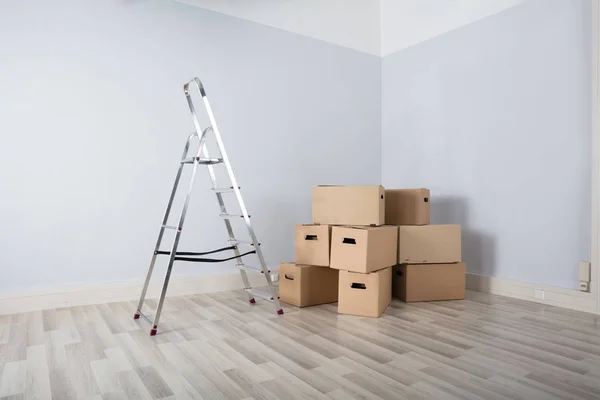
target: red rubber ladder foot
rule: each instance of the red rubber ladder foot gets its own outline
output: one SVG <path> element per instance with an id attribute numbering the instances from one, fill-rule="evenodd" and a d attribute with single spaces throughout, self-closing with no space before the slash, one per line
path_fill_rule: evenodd
<path id="1" fill-rule="evenodd" d="M 256 300 L 254 298 L 250 298 L 252 299 L 249 299 L 249 303 L 254 304 L 256 303 Z"/>
<path id="2" fill-rule="evenodd" d="M 277 314 L 279 315 L 283 315 L 284 313 L 283 309 L 279 309 L 278 311 L 277 309 Z"/>
<path id="3" fill-rule="evenodd" d="M 133 319 L 136 320 L 140 318 L 140 314 L 139 313 L 135 313 Z"/>
<path id="4" fill-rule="evenodd" d="M 150 336 L 155 336 L 157 333 L 157 327 L 155 324 L 154 326 L 150 331 Z"/>

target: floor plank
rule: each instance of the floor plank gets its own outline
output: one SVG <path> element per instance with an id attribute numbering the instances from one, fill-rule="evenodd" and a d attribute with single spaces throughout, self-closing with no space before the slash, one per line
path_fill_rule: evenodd
<path id="1" fill-rule="evenodd" d="M 492 400 L 565 399 L 577 400 L 600 399 L 600 320 L 598 316 L 487 294 L 469 292 L 466 300 L 407 304 L 395 300 L 379 319 L 339 315 L 335 304 L 304 308 L 287 307 L 285 316 L 277 317 L 268 302 L 248 304 L 246 294 L 240 291 L 227 292 L 168 298 L 165 304 L 158 335 L 150 338 L 146 321 L 133 321 L 134 302 L 111 303 L 0 316 L 0 399 L 89 399 L 100 400 L 143 399 L 317 399 L 488 399 Z M 156 301 L 150 300 L 148 306 L 156 306 Z"/>

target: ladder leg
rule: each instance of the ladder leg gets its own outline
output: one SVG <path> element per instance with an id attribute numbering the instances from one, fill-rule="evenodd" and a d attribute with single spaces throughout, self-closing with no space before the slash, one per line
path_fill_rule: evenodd
<path id="1" fill-rule="evenodd" d="M 255 245 L 256 253 L 259 259 L 270 292 L 275 306 L 275 310 L 278 315 L 283 314 L 283 310 L 280 304 L 278 296 L 278 292 L 273 284 L 268 270 L 267 265 L 261 250 L 257 239 L 238 185 L 220 134 L 209 101 L 202 87 L 201 94 L 215 138 L 236 197 L 238 204 L 240 208 L 250 236 L 252 241 Z M 195 122 L 196 120 L 195 111 L 191 109 Z"/>
<path id="2" fill-rule="evenodd" d="M 278 293 L 271 279 L 271 276 L 266 265 L 266 262 L 259 246 L 256 246 L 257 255 L 263 268 L 264 273 L 267 283 L 268 288 L 271 293 L 275 307 L 275 310 L 278 315 L 282 315 L 284 313 L 279 300 Z M 254 231 L 251 226 L 249 228 L 250 236 L 255 243 L 256 239 Z"/>
<path id="3" fill-rule="evenodd" d="M 178 229 L 173 242 L 168 265 L 161 293 L 152 325 L 153 325 L 150 331 L 150 335 L 152 336 L 156 335 L 159 321 L 167 290 L 173 265 L 174 263 L 178 246 L 191 196 L 197 171 L 198 163 L 198 158 L 194 163 L 193 168 L 188 187 L 188 189 L 180 215 L 177 227 Z M 180 167 L 180 172 L 182 168 Z"/>
<path id="4" fill-rule="evenodd" d="M 144 302 L 148 287 L 152 276 L 153 270 L 156 260 L 157 255 L 154 254 L 151 261 L 147 274 L 146 278 L 141 294 L 136 311 L 134 315 L 134 319 L 139 319 L 141 314 L 141 310 Z M 164 229 L 163 227 L 159 236 L 157 247 L 159 246 L 162 239 L 162 236 Z"/>
<path id="5" fill-rule="evenodd" d="M 161 293 L 159 300 L 150 332 L 150 335 L 153 336 L 157 334 L 157 329 L 165 298 L 168 287 L 169 282 L 172 269 L 174 262 L 174 255 L 170 260 L 167 270 Z"/>
<path id="6" fill-rule="evenodd" d="M 140 297 L 136 311 L 134 315 L 134 319 L 139 319 L 149 284 L 151 279 L 157 256 L 156 252 L 160 249 L 165 229 L 165 225 L 167 224 L 170 213 L 180 180 L 183 168 L 183 164 L 180 164 L 173 187 L 162 222 L 161 228 L 158 236 L 154 251 L 143 288 Z M 187 153 L 188 152 L 190 139 L 189 138 L 184 150 L 184 158 Z"/>
<path id="7" fill-rule="evenodd" d="M 243 284 L 245 289 L 249 289 L 251 288 L 246 271 L 242 270 L 240 270 L 240 272 Z M 248 298 L 249 303 L 253 304 L 256 302 L 253 295 L 251 293 L 247 292 Z"/>
<path id="8" fill-rule="evenodd" d="M 201 82 L 198 78 L 194 78 L 193 80 L 184 85 L 184 90 L 191 114 L 197 132 L 201 131 L 200 126 L 189 90 L 189 85 L 193 83 L 196 85 L 204 103 L 207 114 L 211 125 L 202 134 L 199 152 L 208 157 L 204 139 L 208 130 L 212 130 L 214 134 L 221 157 L 227 171 L 231 185 L 246 224 L 247 228 L 261 265 L 262 271 L 264 273 L 271 296 L 277 314 L 284 314 L 280 304 L 276 289 L 271 280 L 271 277 L 251 223 L 248 213 L 243 200 L 234 174 L 230 163 L 209 102 Z M 241 270 L 242 279 L 246 288 L 250 290 L 250 285 L 245 271 Z M 225 207 L 220 193 L 216 193 L 223 214 L 226 214 Z M 214 172 L 210 166 L 209 171 L 213 184 L 213 188 L 217 188 Z M 235 239 L 230 223 L 226 224 L 231 239 Z M 252 293 L 248 290 L 249 299 L 252 304 L 254 299 Z M 236 249 L 236 254 L 240 253 Z"/>
<path id="9" fill-rule="evenodd" d="M 214 189 L 218 187 L 216 175 L 213 165 L 208 165 L 207 169 Z M 226 230 L 230 240 L 235 240 L 235 237 L 231 223 L 228 219 L 224 219 Z M 227 214 L 227 212 L 223 198 L 221 193 L 216 193 L 218 203 L 222 214 Z M 240 270 L 241 277 L 245 289 L 250 289 L 251 287 L 246 271 Z M 205 135 L 203 135 L 201 141 L 201 154 L 203 158 L 209 158 L 208 151 L 205 142 Z M 250 293 L 246 291 L 249 303 L 254 304 L 255 302 L 254 296 Z M 238 256 L 241 254 L 237 246 L 234 250 L 235 255 Z M 205 133 L 209 130 L 210 129 L 206 129 Z"/>
<path id="10" fill-rule="evenodd" d="M 280 304 L 277 290 L 273 284 L 263 255 L 249 217 L 247 211 L 232 170 L 226 155 L 223 144 L 217 131 L 213 130 L 217 139 L 218 146 L 222 156 L 225 161 L 230 180 L 232 183 L 235 195 L 243 215 L 246 226 L 252 242 L 254 246 L 267 282 L 268 287 L 272 297 L 276 313 L 279 315 L 283 314 L 283 310 Z M 246 272 L 241 270 L 241 275 L 246 289 L 251 288 Z M 232 230 L 228 220 L 226 220 L 229 234 L 231 238 L 234 238 Z M 219 203 L 224 213 L 225 210 L 221 196 L 218 194 Z M 253 304 L 255 301 L 252 294 L 247 292 L 249 297 L 249 302 Z M 215 123 L 214 119 L 211 119 L 211 122 Z M 212 116 L 212 114 L 209 110 L 209 115 Z M 213 178 L 213 183 L 216 183 Z"/>

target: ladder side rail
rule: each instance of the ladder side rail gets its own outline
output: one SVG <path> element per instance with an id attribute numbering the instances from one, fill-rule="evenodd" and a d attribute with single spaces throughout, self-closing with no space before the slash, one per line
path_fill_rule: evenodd
<path id="1" fill-rule="evenodd" d="M 178 245 L 181 235 L 192 192 L 199 163 L 198 158 L 194 162 L 192 171 L 184 204 L 179 216 L 178 227 L 172 246 L 164 282 L 154 318 L 153 326 L 151 330 L 151 335 L 155 335 L 164 303 L 165 298 L 170 278 L 176 255 Z"/>
<path id="2" fill-rule="evenodd" d="M 193 80 L 184 86 L 186 96 L 195 125 L 199 126 L 192 99 L 189 90 L 189 83 L 195 83 L 202 97 L 218 146 L 232 186 L 250 236 L 253 243 L 267 282 L 269 289 L 272 294 L 274 303 L 278 312 L 282 309 L 276 294 L 277 292 L 272 282 L 263 253 L 259 245 L 246 208 L 236 179 L 226 151 L 211 107 L 202 84 L 198 78 L 194 78 Z"/>
<path id="3" fill-rule="evenodd" d="M 206 96 L 203 96 L 203 98 L 216 140 L 224 163 L 233 188 L 236 199 L 240 207 L 242 214 L 250 235 L 260 261 L 265 267 L 265 273 L 267 273 L 265 261 L 259 246 L 258 245 L 258 241 L 251 223 L 250 218 L 243 199 L 231 165 L 221 137 L 210 105 Z"/>
<path id="4" fill-rule="evenodd" d="M 214 167 L 211 165 L 207 165 L 208 172 L 214 189 L 219 187 Z M 224 219 L 226 230 L 230 241 L 236 240 L 231 223 L 229 219 Z M 221 193 L 217 192 L 215 193 L 222 214 L 227 214 L 227 210 Z M 204 139 L 201 143 L 201 156 L 204 158 L 209 158 L 208 150 L 205 141 L 205 136 L 203 136 Z M 240 270 L 243 283 L 245 288 L 247 289 L 251 288 L 249 280 L 245 271 Z M 241 254 L 237 244 L 234 249 L 234 254 L 239 258 Z M 247 293 L 249 301 L 253 304 L 253 294 Z M 205 129 L 205 132 L 212 131 L 211 127 Z M 240 263 L 241 259 L 237 258 L 237 263 Z M 255 248 L 257 247 L 255 243 Z"/>
<path id="5" fill-rule="evenodd" d="M 178 188 L 184 165 L 180 164 L 165 212 L 155 247 L 146 278 L 134 318 L 139 318 L 147 292 L 157 257 L 157 253 L 160 249 L 165 230 L 165 227 L 168 222 L 174 199 Z M 182 155 L 182 159 L 186 158 L 189 150 L 191 141 L 197 134 L 193 132 L 188 138 Z"/>

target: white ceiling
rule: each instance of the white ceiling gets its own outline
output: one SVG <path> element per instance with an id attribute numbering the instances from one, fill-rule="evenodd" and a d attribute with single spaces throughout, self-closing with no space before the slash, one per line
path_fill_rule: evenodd
<path id="1" fill-rule="evenodd" d="M 382 45 L 380 55 L 385 56 L 439 35 L 469 24 L 505 10 L 521 3 L 526 0 L 380 0 L 382 9 L 381 20 Z"/>
<path id="2" fill-rule="evenodd" d="M 180 2 L 314 38 L 374 55 L 384 56 L 510 8 L 527 0 L 175 0 Z"/>
<path id="3" fill-rule="evenodd" d="M 180 2 L 259 23 L 269 26 L 300 34 L 371 54 L 379 55 L 381 47 L 380 22 L 380 5 L 379 0 L 230 0 L 175 0 Z"/>

